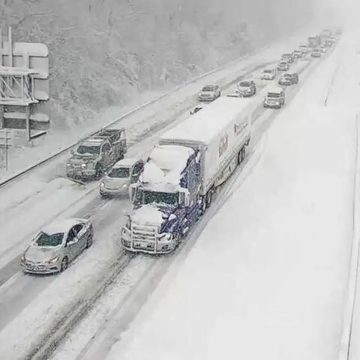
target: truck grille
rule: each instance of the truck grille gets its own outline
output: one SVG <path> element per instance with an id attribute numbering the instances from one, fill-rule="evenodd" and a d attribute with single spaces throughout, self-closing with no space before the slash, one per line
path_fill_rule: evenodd
<path id="1" fill-rule="evenodd" d="M 158 230 L 156 226 L 132 225 L 132 232 L 133 248 L 136 249 L 144 249 L 153 250 L 155 249 L 155 245 L 158 232 Z"/>

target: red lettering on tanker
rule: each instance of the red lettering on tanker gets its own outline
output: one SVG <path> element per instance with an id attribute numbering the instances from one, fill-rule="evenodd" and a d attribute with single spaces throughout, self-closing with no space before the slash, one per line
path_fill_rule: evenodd
<path id="1" fill-rule="evenodd" d="M 220 139 L 219 146 L 219 157 L 221 157 L 223 153 L 224 154 L 228 147 L 228 135 L 226 134 Z"/>
<path id="2" fill-rule="evenodd" d="M 237 136 L 238 135 L 247 127 L 247 123 L 245 122 L 238 124 L 235 123 L 234 126 L 234 132 Z"/>

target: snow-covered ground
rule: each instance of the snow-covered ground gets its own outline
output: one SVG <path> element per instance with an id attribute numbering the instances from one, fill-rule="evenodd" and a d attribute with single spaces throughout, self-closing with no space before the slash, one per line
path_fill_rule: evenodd
<path id="1" fill-rule="evenodd" d="M 47 335 L 50 328 L 56 332 L 56 326 L 61 324 L 64 314 L 85 306 L 98 296 L 96 284 L 100 284 L 106 279 L 115 284 L 122 286 L 122 295 L 125 299 L 131 299 L 132 286 L 138 283 L 138 279 L 148 273 L 149 268 L 153 268 L 155 272 L 163 270 L 172 264 L 171 257 L 164 257 L 162 261 L 155 258 L 143 257 L 132 259 L 124 257 L 119 244 L 119 229 L 124 220 L 123 216 L 129 208 L 130 204 L 126 199 L 108 201 L 98 200 L 96 189 L 97 183 L 87 185 L 83 189 L 79 189 L 77 185 L 69 185 L 65 179 L 57 178 L 58 172 L 53 169 L 42 172 L 40 176 L 41 184 L 35 186 L 33 179 L 23 188 L 18 185 L 22 192 L 18 195 L 15 187 L 13 192 L 7 191 L 6 204 L 1 210 L 3 215 L 2 227 L 6 236 L 1 239 L 0 260 L 3 268 L 0 273 L 5 282 L 0 288 L 0 307 L 5 310 L 0 315 L 0 348 L 2 356 L 10 358 L 23 358 L 34 345 L 43 345 L 38 343 L 39 339 Z M 44 222 L 48 221 L 47 217 L 57 217 L 53 210 L 61 208 L 63 202 L 64 207 L 61 216 L 92 216 L 96 233 L 96 240 L 93 247 L 77 260 L 65 273 L 58 277 L 46 277 L 40 278 L 25 275 L 18 271 L 17 255 L 20 247 L 37 227 L 42 224 L 39 218 Z M 312 79 L 309 86 L 312 90 L 303 102 L 316 104 L 323 101 L 328 88 L 328 81 L 337 65 L 339 54 L 337 49 L 328 59 L 320 60 L 313 60 L 307 74 L 314 78 L 311 72 L 319 62 L 320 78 L 316 84 Z M 291 44 L 285 41 L 281 46 L 268 49 L 263 53 L 257 54 L 259 63 L 250 63 L 250 58 L 241 64 L 236 64 L 235 70 L 231 67 L 223 71 L 222 78 L 233 79 L 239 76 L 250 65 L 262 64 L 267 61 L 276 60 L 280 54 L 289 48 L 297 46 L 301 39 L 292 39 Z M 273 137 L 278 137 L 287 142 L 297 135 L 292 129 L 288 118 L 293 118 L 299 119 L 299 107 L 294 109 L 291 105 L 276 121 L 276 127 L 277 131 Z M 250 157 L 249 162 L 260 159 L 263 139 L 272 120 L 278 113 L 269 109 L 259 120 L 253 146 L 254 157 Z M 255 168 L 251 167 L 251 171 L 244 169 L 250 174 L 253 170 L 253 177 L 265 163 L 268 167 L 261 174 L 263 188 L 266 181 L 273 182 L 276 186 L 280 183 L 277 178 L 277 173 L 269 175 L 264 173 L 273 167 L 267 162 L 284 149 L 284 144 L 274 149 L 272 145 L 277 141 L 272 140 L 267 145 L 265 154 L 266 158 Z M 139 143 L 133 142 L 134 146 L 130 149 L 130 155 L 139 154 L 144 154 L 156 140 L 161 132 L 157 132 Z M 149 118 L 152 122 L 144 124 L 142 128 L 134 127 L 134 131 L 145 133 L 146 129 L 164 126 L 161 118 L 156 122 L 156 110 Z M 191 85 L 187 90 L 183 89 L 181 100 L 192 99 L 199 86 Z M 260 201 L 256 195 L 255 184 L 261 184 L 259 177 L 248 191 L 253 191 L 251 204 L 260 211 L 262 206 L 254 200 Z M 168 115 L 180 120 L 185 109 L 180 107 L 173 109 L 173 113 Z M 286 159 L 279 161 L 279 171 L 284 172 L 290 165 L 280 167 L 295 152 L 296 145 L 292 152 L 288 152 Z M 173 268 L 169 273 L 177 277 L 177 264 L 181 265 L 184 258 L 180 252 L 179 261 L 175 262 Z M 54 189 L 59 198 L 47 199 L 45 192 L 50 189 Z M 162 284 L 153 296 L 160 302 L 157 293 L 162 294 L 169 293 Z M 107 345 L 111 346 L 121 333 L 111 332 L 112 337 Z M 343 138 L 344 143 L 350 138 L 345 129 L 332 129 L 339 132 L 344 131 Z M 190 259 L 198 253 L 198 244 L 193 251 L 188 250 Z M 145 299 L 151 292 L 151 282 L 146 284 Z M 103 301 L 114 304 L 119 300 L 111 297 Z M 129 265 L 123 273 L 121 264 L 129 261 Z M 87 344 L 89 331 L 83 337 L 83 345 Z M 26 193 L 26 188 L 34 186 L 35 192 Z M 143 315 L 139 316 L 132 331 L 136 331 L 136 323 L 140 323 Z M 344 170 L 352 162 L 349 154 L 348 163 L 344 162 Z M 23 222 L 17 218 L 15 211 L 23 217 Z M 55 354 L 60 359 L 64 359 L 64 353 Z M 287 128 L 278 128 L 279 124 L 288 124 Z M 306 122 L 308 126 L 312 123 L 309 115 Z M 248 179 L 244 184 L 245 188 L 252 182 Z M 209 215 L 203 221 L 203 227 L 211 216 Z M 280 273 L 280 269 L 275 267 L 274 274 Z M 271 154 L 266 153 L 270 143 Z M 146 306 L 151 308 L 152 299 Z M 130 321 L 132 317 L 131 312 L 127 316 Z M 205 243 L 201 238 L 197 244 Z M 323 115 L 319 113 L 319 119 L 323 119 Z M 51 185 L 49 189 L 46 184 L 48 181 Z M 267 251 L 271 250 L 270 244 L 268 244 Z M 240 193 L 245 196 L 241 186 Z M 269 212 L 275 217 L 274 210 Z M 265 188 L 259 190 L 265 194 Z M 239 231 L 248 231 L 239 227 Z M 219 247 L 219 256 L 223 249 Z M 347 180 L 343 177 L 338 182 Z M 283 186 L 288 178 L 285 176 Z M 241 202 L 244 211 L 245 203 Z M 274 188 L 270 193 L 274 196 Z M 299 138 L 295 144 L 300 144 Z M 301 112 L 307 116 L 308 112 Z M 74 340 L 70 335 L 70 342 Z M 78 350 L 81 345 L 76 344 Z M 141 292 L 145 289 L 140 286 Z M 276 130 L 272 129 L 270 135 Z M 260 218 L 265 216 L 262 212 Z M 76 339 L 82 338 L 80 334 Z M 99 329 L 92 330 L 96 333 Z M 296 178 L 290 177 L 290 181 Z M 119 278 L 117 271 L 121 273 Z M 154 317 L 158 312 L 154 311 Z M 255 230 L 250 227 L 249 231 Z M 300 236 L 299 231 L 295 233 Z M 157 111 L 161 113 L 159 107 Z M 84 358 L 88 358 L 86 353 Z M 23 228 L 19 226 L 20 222 Z M 236 180 L 233 185 L 237 184 Z"/>

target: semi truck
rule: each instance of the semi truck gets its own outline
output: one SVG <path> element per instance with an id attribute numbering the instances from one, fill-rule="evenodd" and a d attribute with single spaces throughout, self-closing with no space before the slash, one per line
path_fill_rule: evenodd
<path id="1" fill-rule="evenodd" d="M 137 184 L 132 185 L 131 192 L 131 198 L 134 205 L 132 211 L 128 216 L 127 224 L 121 228 L 121 241 L 123 246 L 127 251 L 155 254 L 163 254 L 173 251 L 192 226 L 211 204 L 214 191 L 229 178 L 239 164 L 244 161 L 246 148 L 250 141 L 252 120 L 260 104 L 258 98 L 242 98 L 222 97 L 162 135 L 157 146 L 151 152 L 145 164 Z"/>

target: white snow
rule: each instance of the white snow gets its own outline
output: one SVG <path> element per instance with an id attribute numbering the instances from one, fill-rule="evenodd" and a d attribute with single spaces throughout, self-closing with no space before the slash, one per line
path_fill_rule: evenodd
<path id="1" fill-rule="evenodd" d="M 73 219 L 69 218 L 71 219 L 59 219 L 45 226 L 42 230 L 44 232 L 48 234 L 62 233 L 66 233 L 75 225 L 79 223 L 79 221 L 87 221 L 83 219 Z"/>
<path id="2" fill-rule="evenodd" d="M 148 225 L 154 225 L 159 226 L 161 225 L 163 221 L 162 216 L 162 212 L 155 206 L 149 204 L 141 207 L 133 212 L 133 214 L 132 219 L 135 224 Z"/>
<path id="3" fill-rule="evenodd" d="M 175 187 L 180 185 L 180 179 L 181 175 L 184 170 L 191 155 L 194 154 L 194 150 L 188 147 L 173 145 L 159 145 L 154 147 L 144 167 L 143 172 L 140 177 L 140 182 L 151 184 L 173 184 Z"/>
<path id="4" fill-rule="evenodd" d="M 20 55 L 29 54 L 30 56 L 43 57 L 47 57 L 48 55 L 48 49 L 46 45 L 42 43 L 33 43 L 15 42 L 13 45 L 13 53 L 16 57 L 16 55 Z M 9 52 L 9 43 L 5 41 L 4 43 L 3 41 L 3 47 L 2 49 L 3 53 L 8 54 Z"/>
<path id="5" fill-rule="evenodd" d="M 240 114 L 244 112 L 244 119 L 246 119 L 247 114 L 251 111 L 251 107 L 254 107 L 262 101 L 258 98 L 244 98 L 240 99 L 223 96 L 207 106 L 203 109 L 190 117 L 180 124 L 162 135 L 161 139 L 168 139 L 183 140 L 197 143 L 197 142 L 208 145 L 226 129 L 230 122 L 239 119 Z"/>
<path id="6" fill-rule="evenodd" d="M 113 168 L 125 167 L 129 167 L 133 165 L 138 161 L 141 159 L 139 158 L 135 158 L 136 157 L 132 158 L 125 158 L 121 160 L 114 164 Z"/>

